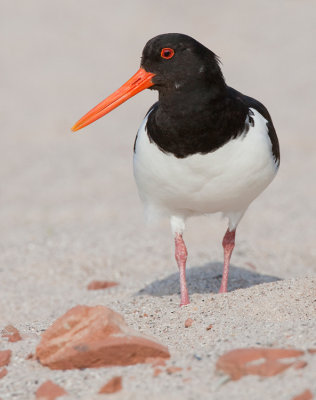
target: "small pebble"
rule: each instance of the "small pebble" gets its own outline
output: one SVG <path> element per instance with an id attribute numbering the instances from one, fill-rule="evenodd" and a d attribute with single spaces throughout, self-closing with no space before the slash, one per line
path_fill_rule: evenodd
<path id="1" fill-rule="evenodd" d="M 193 323 L 193 320 L 190 318 L 188 318 L 185 322 L 185 328 L 191 327 Z"/>

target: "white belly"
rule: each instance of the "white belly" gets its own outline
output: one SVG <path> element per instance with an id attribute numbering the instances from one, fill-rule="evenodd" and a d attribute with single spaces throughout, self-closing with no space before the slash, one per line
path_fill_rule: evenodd
<path id="1" fill-rule="evenodd" d="M 214 152 L 206 154 L 196 154 L 180 159 L 171 154 L 162 152 L 154 142 L 150 143 L 146 130 L 147 116 L 139 129 L 134 157 L 134 173 L 140 196 L 144 203 L 147 214 L 162 214 L 170 217 L 174 215 L 185 217 L 192 215 L 221 212 L 228 213 L 245 211 L 249 204 L 262 192 L 275 176 L 278 166 L 275 161 L 272 152 L 272 145 L 267 132 L 267 121 L 256 110 L 252 109 L 253 113 L 254 125 L 249 127 L 248 133 L 232 140 Z"/>

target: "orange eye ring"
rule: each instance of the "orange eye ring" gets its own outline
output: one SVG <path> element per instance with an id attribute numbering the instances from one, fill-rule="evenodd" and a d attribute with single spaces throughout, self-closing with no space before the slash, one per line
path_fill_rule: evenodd
<path id="1" fill-rule="evenodd" d="M 161 51 L 161 57 L 165 59 L 171 59 L 174 55 L 174 50 L 171 48 L 163 48 Z"/>

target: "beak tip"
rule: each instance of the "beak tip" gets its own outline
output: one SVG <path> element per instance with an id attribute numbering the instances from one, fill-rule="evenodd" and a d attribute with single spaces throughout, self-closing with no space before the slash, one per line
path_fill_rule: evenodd
<path id="1" fill-rule="evenodd" d="M 81 128 L 77 127 L 77 124 L 76 123 L 71 129 L 72 132 L 75 132 Z"/>

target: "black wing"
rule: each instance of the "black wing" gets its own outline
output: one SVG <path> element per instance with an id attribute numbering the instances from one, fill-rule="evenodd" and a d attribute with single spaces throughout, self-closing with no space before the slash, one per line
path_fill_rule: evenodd
<path id="1" fill-rule="evenodd" d="M 229 92 L 231 96 L 236 98 L 241 101 L 249 108 L 253 108 L 259 112 L 268 122 L 267 125 L 268 129 L 268 133 L 272 144 L 272 152 L 276 160 L 280 163 L 280 152 L 278 138 L 273 124 L 272 119 L 268 111 L 264 105 L 257 100 L 243 94 L 232 88 L 228 88 Z"/>

